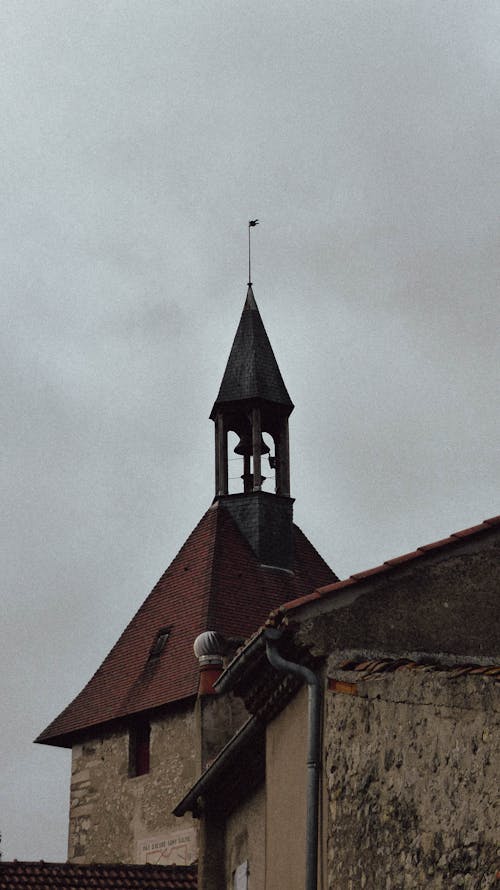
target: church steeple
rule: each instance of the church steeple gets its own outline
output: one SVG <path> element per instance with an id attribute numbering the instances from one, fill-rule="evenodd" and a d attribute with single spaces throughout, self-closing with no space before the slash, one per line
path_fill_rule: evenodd
<path id="1" fill-rule="evenodd" d="M 245 302 L 217 398 L 210 415 L 215 424 L 215 499 L 222 499 L 259 557 L 276 565 L 289 564 L 291 559 L 292 500 L 290 496 L 290 484 L 288 418 L 294 407 L 283 380 L 257 306 L 251 284 L 249 284 Z M 229 475 L 228 436 L 229 432 L 235 432 L 240 439 L 233 451 L 242 458 L 242 490 L 234 495 L 229 493 Z M 266 477 L 263 473 L 262 458 L 268 454 L 269 472 L 274 478 L 274 494 L 261 491 Z M 274 455 L 264 440 L 263 434 L 268 434 L 273 441 Z M 283 543 L 276 548 L 265 543 L 281 537 Z"/>
<path id="2" fill-rule="evenodd" d="M 289 415 L 294 407 L 284 383 L 256 303 L 251 283 L 248 288 L 244 306 L 217 398 L 212 411 L 212 417 L 218 406 L 226 403 L 257 398 L 288 409 Z"/>
<path id="3" fill-rule="evenodd" d="M 275 475 L 275 494 L 288 496 L 290 492 L 288 435 L 288 418 L 294 407 L 284 383 L 256 303 L 251 284 L 248 289 L 243 310 L 217 397 L 210 416 L 216 427 L 216 497 L 228 494 L 228 468 L 227 435 L 232 430 L 241 438 L 234 451 L 243 457 L 243 489 L 245 493 L 261 490 L 263 479 L 261 457 L 270 451 L 262 437 L 263 432 L 268 432 L 274 441 L 275 453 L 269 456 L 270 469 Z"/>
<path id="4" fill-rule="evenodd" d="M 73 748 L 74 770 L 70 808 L 69 861 L 97 862 L 103 855 L 133 863 L 145 848 L 145 832 L 157 831 L 169 850 L 180 824 L 169 813 L 187 786 L 195 782 L 195 766 L 206 752 L 208 719 L 215 714 L 194 699 L 201 693 L 199 667 L 193 655 L 193 640 L 212 632 L 226 640 L 229 650 L 254 633 L 272 611 L 338 579 L 292 520 L 293 501 L 289 494 L 288 418 L 293 409 L 250 288 L 217 400 L 211 414 L 216 426 L 216 498 L 88 683 L 36 740 L 41 743 Z M 243 482 L 238 493 L 228 492 L 228 436 L 231 443 L 235 432 L 241 437 L 236 449 L 237 463 L 243 462 Z M 262 490 L 262 455 L 269 458 L 269 473 L 275 472 L 275 492 Z M 167 796 L 154 794 L 156 786 L 163 785 L 166 768 L 173 777 Z M 152 803 L 143 819 L 136 818 L 145 796 Z M 144 772 L 152 742 L 149 775 Z M 161 740 L 168 738 L 172 743 L 166 748 Z M 226 720 L 222 711 L 219 733 Z M 76 780 L 88 775 L 88 783 Z M 233 714 L 227 725 L 233 727 Z"/>

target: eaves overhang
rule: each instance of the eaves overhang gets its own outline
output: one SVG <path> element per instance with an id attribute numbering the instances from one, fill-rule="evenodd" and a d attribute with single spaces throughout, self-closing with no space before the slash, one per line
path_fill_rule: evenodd
<path id="1" fill-rule="evenodd" d="M 180 697 L 162 705 L 134 710 L 129 710 L 111 720 L 92 723 L 69 732 L 45 737 L 45 732 L 34 739 L 34 743 L 50 746 L 71 749 L 74 745 L 82 742 L 89 738 L 94 738 L 96 734 L 103 735 L 119 731 L 132 720 L 146 716 L 155 718 L 167 713 L 171 713 L 175 710 L 191 707 L 198 696 L 194 693 L 187 696 Z"/>
<path id="2" fill-rule="evenodd" d="M 243 679 L 246 673 L 250 673 L 254 670 L 256 660 L 265 654 L 265 642 L 264 633 L 265 627 L 263 626 L 257 631 L 243 647 L 239 650 L 214 684 L 214 688 L 219 695 L 233 690 L 238 683 Z"/>
<path id="3" fill-rule="evenodd" d="M 275 717 L 295 695 L 302 684 L 302 680 L 298 676 L 279 670 L 270 663 L 266 650 L 267 630 L 280 628 L 279 654 L 286 659 L 315 671 L 321 671 L 324 659 L 314 656 L 308 648 L 298 645 L 295 640 L 292 626 L 288 627 L 287 622 L 283 622 L 283 614 L 281 609 L 271 613 L 270 618 L 237 654 L 216 683 L 216 690 L 219 694 L 231 691 L 237 696 L 243 699 L 246 708 L 250 713 L 258 716 L 264 725 Z"/>
<path id="4" fill-rule="evenodd" d="M 208 808 L 214 812 L 227 812 L 236 806 L 240 797 L 248 790 L 256 787 L 264 779 L 265 767 L 265 746 L 264 742 L 265 726 L 256 716 L 251 716 L 235 734 L 201 775 L 173 811 L 174 816 L 182 816 L 190 812 L 197 818 L 203 810 Z M 241 766 L 243 761 L 245 765 L 243 770 Z"/>

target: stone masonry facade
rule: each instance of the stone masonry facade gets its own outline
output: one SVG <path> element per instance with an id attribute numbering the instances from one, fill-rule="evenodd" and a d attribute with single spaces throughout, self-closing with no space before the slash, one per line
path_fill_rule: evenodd
<path id="1" fill-rule="evenodd" d="M 408 671 L 357 682 L 357 695 L 327 692 L 325 715 L 325 789 L 327 797 L 327 849 L 329 890 L 410 890 L 456 888 L 483 890 L 499 886 L 496 873 L 500 866 L 499 845 L 498 777 L 500 773 L 500 685 L 489 677 Z"/>
<path id="2" fill-rule="evenodd" d="M 141 860 L 138 851 L 139 844 L 149 838 L 163 838 L 184 828 L 193 830 L 194 824 L 189 816 L 179 819 L 172 815 L 171 809 L 195 779 L 199 766 L 196 746 L 195 714 L 192 706 L 164 716 L 151 719 L 150 769 L 147 774 L 135 777 L 129 777 L 129 734 L 127 728 L 90 739 L 73 747 L 68 854 L 69 861 L 74 863 L 111 862 L 133 863 Z"/>

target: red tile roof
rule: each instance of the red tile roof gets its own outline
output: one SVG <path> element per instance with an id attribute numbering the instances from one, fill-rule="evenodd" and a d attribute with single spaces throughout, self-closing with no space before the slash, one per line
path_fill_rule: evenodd
<path id="1" fill-rule="evenodd" d="M 490 679 L 496 682 L 500 682 L 500 665 L 459 664 L 447 665 L 440 662 L 428 660 L 418 662 L 407 658 L 388 658 L 366 659 L 359 658 L 342 663 L 339 668 L 345 671 L 354 671 L 362 675 L 359 679 L 366 680 L 377 677 L 383 674 L 395 673 L 401 671 L 446 673 L 450 677 L 455 677 L 469 675 L 479 676 Z"/>
<path id="2" fill-rule="evenodd" d="M 450 547 L 461 544 L 467 539 L 491 530 L 495 527 L 500 527 L 500 515 L 486 520 L 480 524 L 452 534 L 446 538 L 420 547 L 416 550 L 398 557 L 387 560 L 382 564 L 364 571 L 353 574 L 347 579 L 320 586 L 311 593 L 283 604 L 283 608 L 287 613 L 320 599 L 334 596 L 345 588 L 358 584 L 374 576 L 386 574 L 397 567 L 420 558 L 433 551 Z"/>
<path id="3" fill-rule="evenodd" d="M 0 890 L 15 890 L 25 888 L 32 890 L 197 890 L 197 866 L 173 866 L 106 864 L 78 865 L 66 863 L 32 862 L 12 861 L 14 862 L 0 862 Z"/>
<path id="4" fill-rule="evenodd" d="M 70 746 L 78 733 L 85 729 L 196 695 L 198 683 L 198 665 L 191 647 L 197 635 L 207 629 L 216 630 L 227 638 L 241 640 L 249 636 L 266 618 L 270 610 L 334 579 L 334 574 L 299 529 L 294 525 L 295 564 L 293 573 L 262 566 L 224 507 L 216 502 L 206 513 L 90 681 L 75 699 L 38 737 L 37 742 Z M 169 639 L 158 658 L 147 660 L 159 629 L 171 627 Z"/>

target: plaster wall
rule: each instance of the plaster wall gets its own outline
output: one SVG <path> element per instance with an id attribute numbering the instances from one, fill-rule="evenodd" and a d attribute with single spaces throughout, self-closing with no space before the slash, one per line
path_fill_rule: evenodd
<path id="1" fill-rule="evenodd" d="M 326 707 L 325 762 L 327 802 L 327 849 L 329 890 L 416 890 L 460 887 L 466 890 L 482 890 L 496 886 L 500 816 L 498 804 L 500 689 L 492 679 L 405 671 L 358 684 L 359 696 L 327 693 Z"/>
<path id="2" fill-rule="evenodd" d="M 307 728 L 307 689 L 302 688 L 286 708 L 268 725 L 266 733 L 266 789 L 267 793 L 266 848 L 266 874 L 265 887 L 271 890 L 282 888 L 289 890 L 303 890 L 305 882 L 305 853 Z"/>
<path id="3" fill-rule="evenodd" d="M 225 870 L 227 890 L 233 890 L 233 877 L 235 870 L 245 862 L 248 862 L 248 890 L 263 890 L 265 885 L 266 815 L 266 807 L 265 790 L 263 785 L 237 810 L 227 818 L 225 829 Z"/>
<path id="4" fill-rule="evenodd" d="M 180 819 L 173 816 L 171 810 L 196 778 L 199 755 L 196 749 L 195 715 L 193 709 L 188 708 L 151 720 L 150 757 L 150 770 L 147 775 L 129 778 L 129 736 L 127 728 L 95 738 L 74 746 L 72 756 L 68 858 L 72 863 L 111 862 L 133 863 L 146 860 L 139 850 L 141 842 L 175 836 L 182 829 L 191 829 L 195 825 L 189 816 Z"/>

